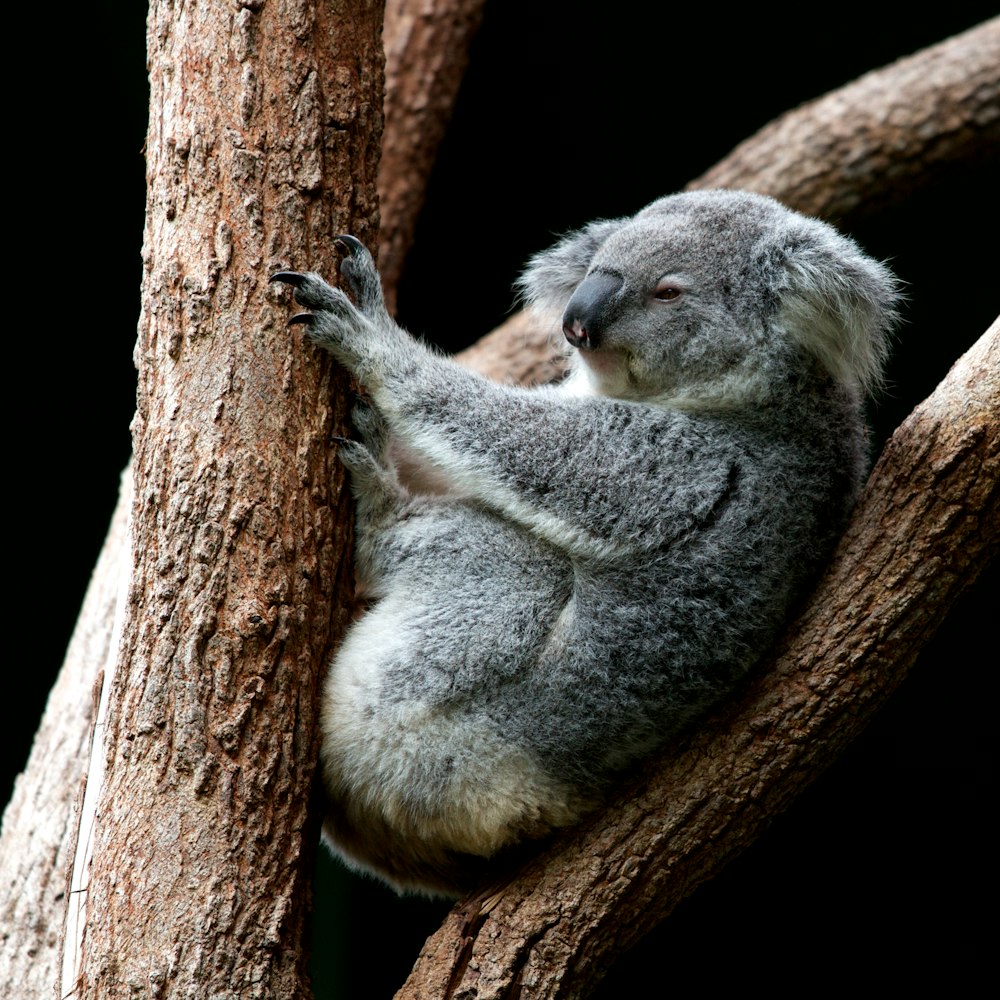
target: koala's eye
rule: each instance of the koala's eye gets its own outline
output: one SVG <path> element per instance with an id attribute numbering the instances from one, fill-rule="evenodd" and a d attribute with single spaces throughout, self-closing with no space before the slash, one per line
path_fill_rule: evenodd
<path id="1" fill-rule="evenodd" d="M 653 294 L 654 298 L 661 301 L 668 301 L 676 299 L 681 295 L 681 289 L 674 283 L 667 280 L 662 280 L 655 288 Z"/>

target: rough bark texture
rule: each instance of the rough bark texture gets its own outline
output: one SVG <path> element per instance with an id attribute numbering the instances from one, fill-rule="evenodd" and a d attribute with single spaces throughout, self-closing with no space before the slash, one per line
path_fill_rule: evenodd
<path id="1" fill-rule="evenodd" d="M 767 668 L 762 669 L 743 697 L 712 718 L 679 754 L 652 765 L 602 814 L 536 860 L 510 884 L 459 903 L 425 947 L 397 1000 L 582 997 L 588 995 L 614 960 L 749 843 L 851 741 L 897 685 L 956 599 L 997 553 L 1000 536 L 1000 320 L 954 367 L 937 391 L 914 411 L 886 446 L 827 574 Z"/>
<path id="2" fill-rule="evenodd" d="M 318 677 L 349 604 L 348 517 L 329 435 L 347 422 L 345 385 L 331 386 L 330 365 L 286 329 L 287 305 L 266 278 L 276 268 L 306 262 L 333 272 L 332 237 L 346 229 L 372 241 L 377 231 L 375 180 L 382 112 L 381 4 L 360 1 L 277 5 L 153 4 L 148 22 L 152 114 L 147 145 L 148 192 L 143 305 L 136 356 L 139 380 L 134 446 L 130 576 L 113 669 L 106 674 L 77 852 L 88 851 L 66 933 L 63 990 L 84 997 L 279 997 L 306 995 L 303 930 L 317 826 L 308 809 L 317 752 Z"/>
<path id="3" fill-rule="evenodd" d="M 197 55 L 165 53 L 184 31 L 172 29 L 170 5 L 153 8 L 149 54 L 153 80 L 150 137 L 151 186 L 149 215 L 165 233 L 162 265 L 146 252 L 158 275 L 177 267 L 160 288 L 161 306 L 180 315 L 181 300 L 187 301 L 186 330 L 168 334 L 174 351 L 187 338 L 208 348 L 208 326 L 246 337 L 235 359 L 214 354 L 203 374 L 178 374 L 179 380 L 224 386 L 223 373 L 244 365 L 256 370 L 261 360 L 281 367 L 281 392 L 251 371 L 243 383 L 275 423 L 259 441 L 250 427 L 250 454 L 280 435 L 288 436 L 289 391 L 303 392 L 297 410 L 315 414 L 310 449 L 299 465 L 331 460 L 323 429 L 343 420 L 343 406 L 330 413 L 329 382 L 311 381 L 316 366 L 302 360 L 284 326 L 288 313 L 283 303 L 274 314 L 260 301 L 267 273 L 279 266 L 308 264 L 334 274 L 330 236 L 347 228 L 373 243 L 376 221 L 372 181 L 378 149 L 377 94 L 373 88 L 364 107 L 353 109 L 353 85 L 377 83 L 374 63 L 361 67 L 358 54 L 371 55 L 359 38 L 363 31 L 371 32 L 377 5 L 368 4 L 351 33 L 326 34 L 337 13 L 299 2 L 276 12 L 288 29 L 280 40 L 256 3 L 243 5 L 228 26 L 219 20 L 224 13 L 194 9 L 187 22 L 198 22 Z M 95 688 L 109 659 L 122 559 L 131 557 L 125 524 L 131 499 L 131 467 L 69 648 L 26 765 L 4 814 L 0 851 L 0 934 L 0 995 L 61 996 L 62 931 L 84 787 L 97 711 Z M 343 525 L 344 511 L 332 480 L 340 466 L 316 467 L 314 511 L 326 534 L 308 533 L 301 541 L 308 549 L 327 541 L 318 559 L 334 588 L 344 583 L 344 566 L 329 544 L 333 524 Z M 313 711 L 316 667 L 332 637 L 322 613 L 311 616 L 318 628 L 310 664 L 303 666 L 298 737 L 311 739 L 315 728 L 302 720 Z M 249 687 L 227 704 L 238 729 L 245 709 L 259 717 L 267 672 L 248 663 Z M 171 258 L 170 233 L 175 230 L 197 262 Z M 426 46 L 395 43 L 391 26 L 385 40 L 390 51 L 430 54 Z M 166 178 L 153 165 L 154 150 L 164 145 L 172 150 Z M 241 483 L 256 493 L 246 498 L 257 512 L 264 492 L 251 475 Z M 245 323 L 239 311 L 252 300 L 266 313 L 255 331 L 252 308 Z M 191 419 L 192 401 L 184 400 L 188 430 L 214 426 L 212 420 Z M 302 958 L 300 937 L 285 933 L 286 953 Z M 273 455 L 276 471 L 293 467 L 297 454 Z M 292 709 L 295 693 L 289 688 L 271 710 Z M 397 32 L 406 27 L 402 0 L 395 0 Z M 323 491 L 329 483 L 333 507 L 323 511 Z M 315 567 L 310 599 L 323 590 Z M 211 71 L 218 75 L 204 87 L 193 82 Z M 281 564 L 291 566 L 296 553 L 282 551 Z M 223 136 L 226 141 L 206 146 L 203 136 Z M 295 782 L 301 791 L 307 772 L 299 771 Z M 229 546 L 222 544 L 218 558 L 227 559 Z M 464 49 L 450 53 L 464 65 Z M 440 96 L 434 115 L 446 114 Z M 306 858 L 314 838 L 306 831 Z"/>
<path id="4" fill-rule="evenodd" d="M 784 114 L 742 144 L 708 172 L 687 185 L 687 189 L 740 188 L 775 197 L 793 209 L 839 223 L 897 202 L 961 164 L 995 161 L 1000 169 L 1000 22 L 999 18 L 871 73 L 846 86 Z M 554 329 L 530 318 L 516 316 L 482 338 L 473 350 L 472 367 L 488 374 L 495 351 L 500 372 L 506 371 L 510 329 L 515 329 L 522 354 L 516 364 L 529 372 L 543 371 L 558 363 L 559 341 L 550 337 Z"/>
<path id="5" fill-rule="evenodd" d="M 387 0 L 385 26 L 386 80 L 386 130 L 378 181 L 382 217 L 393 222 L 380 235 L 379 260 L 389 310 L 394 310 L 396 288 L 424 200 L 427 183 L 466 68 L 470 43 L 482 20 L 484 0 Z"/>

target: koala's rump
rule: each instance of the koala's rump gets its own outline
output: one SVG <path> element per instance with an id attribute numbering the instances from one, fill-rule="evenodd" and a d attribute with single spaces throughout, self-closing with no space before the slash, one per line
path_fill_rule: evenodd
<path id="1" fill-rule="evenodd" d="M 418 882 L 440 884 L 440 873 L 456 871 L 456 855 L 489 857 L 513 841 L 541 835 L 573 821 L 584 808 L 579 794 L 545 771 L 529 748 L 509 736 L 519 725 L 508 725 L 504 707 L 532 670 L 572 589 L 572 570 L 564 556 L 489 511 L 443 501 L 406 518 L 397 528 L 400 556 L 393 576 L 382 582 L 383 596 L 351 629 L 333 663 L 324 689 L 324 779 L 333 803 L 325 832 L 360 867 L 394 872 L 401 886 L 415 867 L 422 873 Z"/>

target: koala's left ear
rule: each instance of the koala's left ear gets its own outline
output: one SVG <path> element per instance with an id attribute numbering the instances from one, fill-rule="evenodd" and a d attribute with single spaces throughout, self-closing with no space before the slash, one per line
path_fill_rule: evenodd
<path id="1" fill-rule="evenodd" d="M 804 219 L 787 234 L 783 249 L 783 270 L 777 291 L 780 299 L 779 322 L 802 347 L 818 358 L 837 380 L 866 393 L 878 386 L 889 347 L 889 335 L 898 320 L 897 305 L 901 297 L 897 279 L 887 267 L 864 254 L 855 242 L 816 220 Z"/>
<path id="2" fill-rule="evenodd" d="M 561 311 L 577 286 L 585 276 L 596 252 L 609 236 L 626 223 L 627 219 L 597 220 L 581 229 L 567 235 L 552 247 L 532 257 L 517 283 L 519 297 L 528 304 L 545 309 L 549 308 Z"/>

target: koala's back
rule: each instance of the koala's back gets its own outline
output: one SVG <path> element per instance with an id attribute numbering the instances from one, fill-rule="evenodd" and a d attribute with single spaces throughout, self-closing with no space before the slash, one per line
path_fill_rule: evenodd
<path id="1" fill-rule="evenodd" d="M 603 443 L 575 456 L 595 466 L 578 498 L 580 523 L 614 537 L 617 545 L 595 558 L 575 557 L 480 502 L 447 497 L 414 499 L 398 526 L 398 558 L 373 611 L 355 625 L 335 663 L 336 677 L 328 687 L 325 731 L 342 737 L 326 742 L 327 773 L 349 776 L 335 791 L 334 837 L 356 863 L 389 876 L 397 885 L 451 890 L 482 869 L 484 861 L 511 844 L 563 827 L 599 802 L 604 788 L 624 767 L 679 731 L 738 681 L 771 640 L 791 601 L 813 574 L 845 520 L 858 488 L 863 442 L 855 405 L 827 378 L 825 406 L 790 399 L 752 415 L 688 415 L 608 399 L 574 400 L 583 426 L 605 427 Z M 535 501 L 545 510 L 544 484 Z"/>

